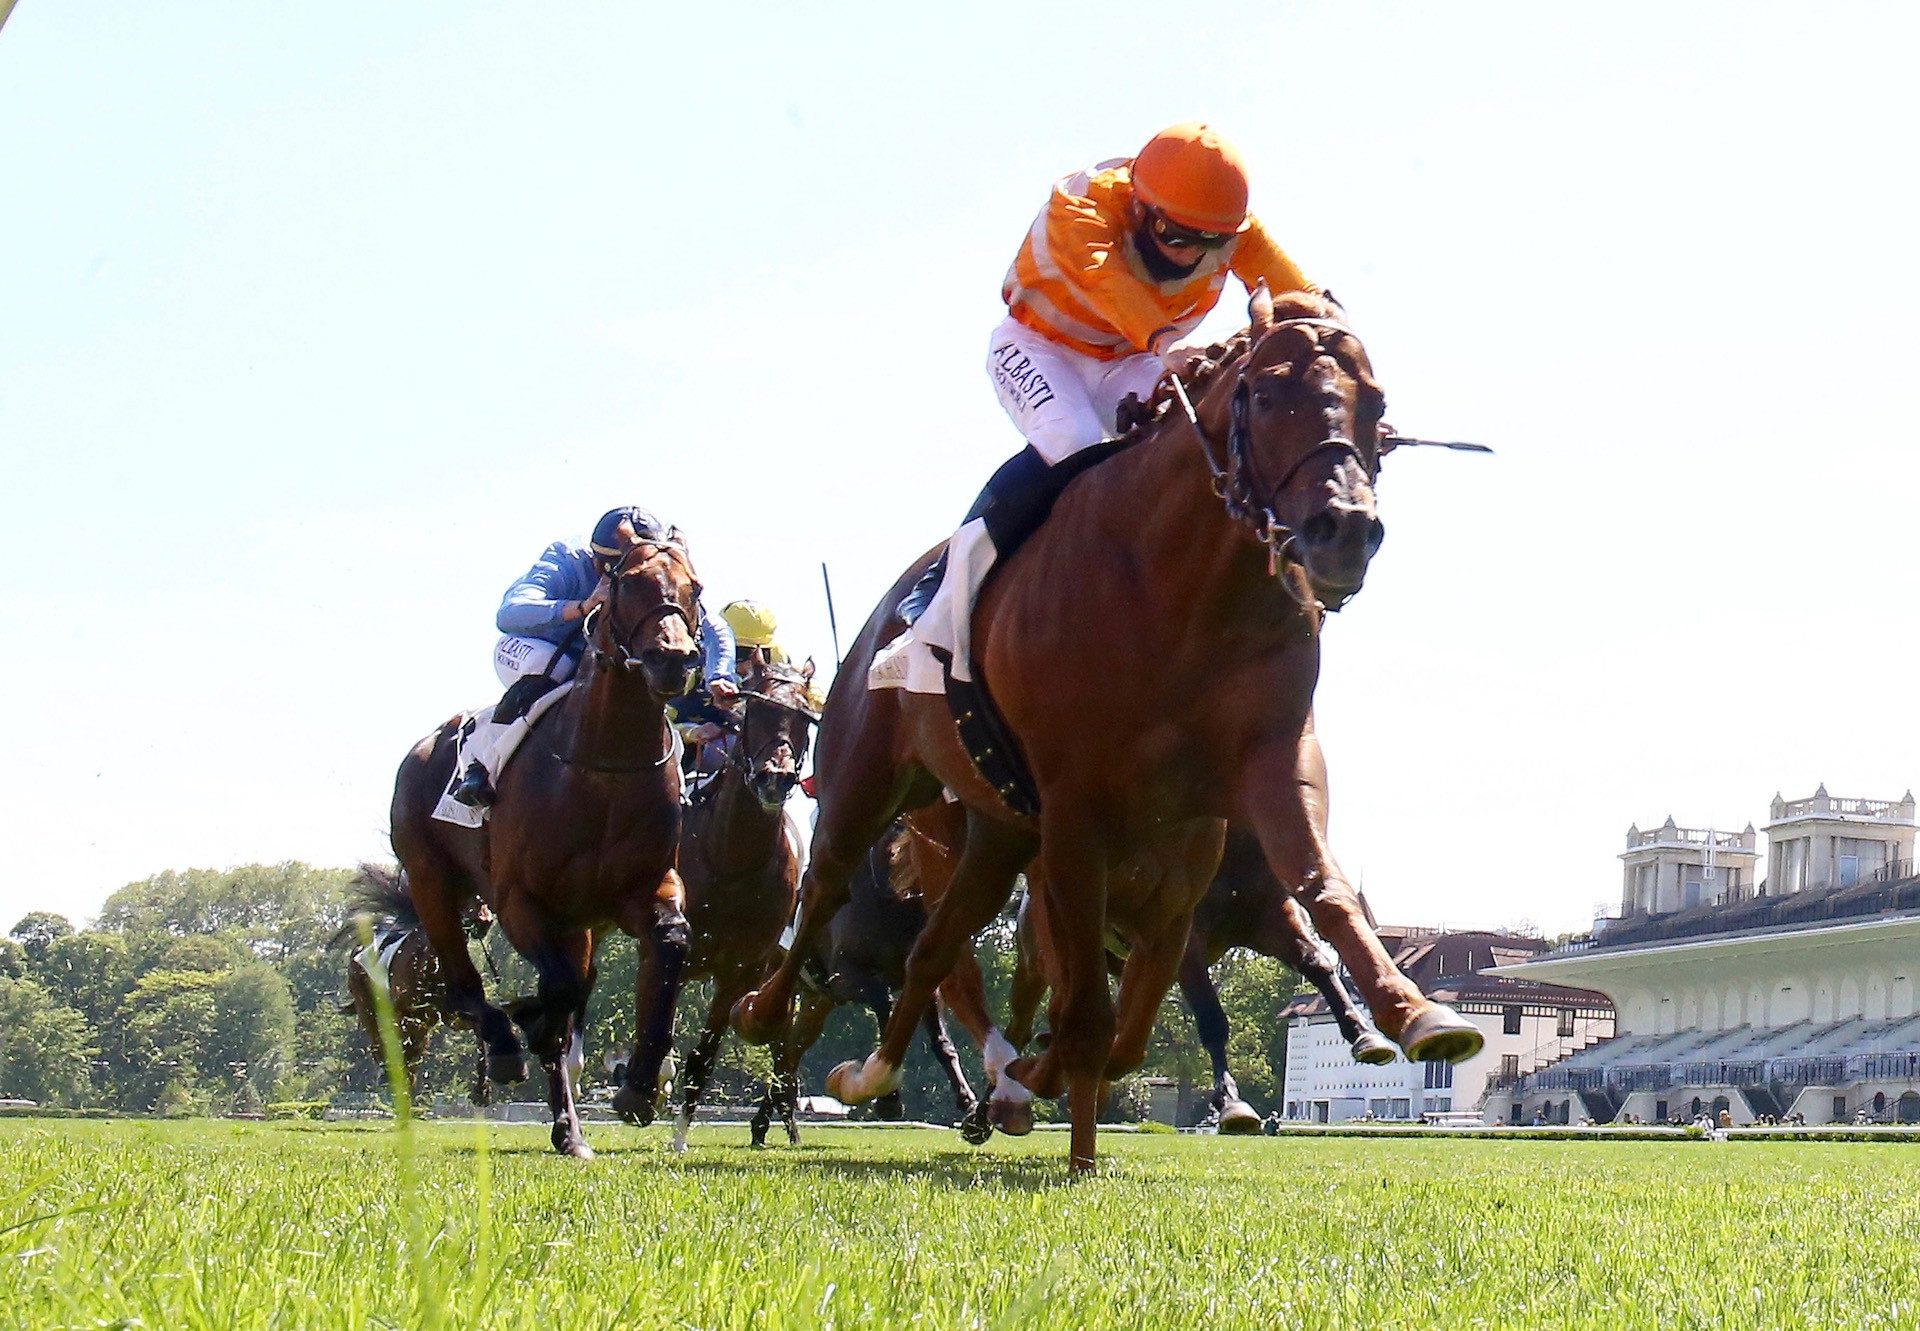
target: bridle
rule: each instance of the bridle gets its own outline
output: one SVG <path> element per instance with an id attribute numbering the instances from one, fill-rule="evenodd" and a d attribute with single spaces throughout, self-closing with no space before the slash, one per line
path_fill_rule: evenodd
<path id="1" fill-rule="evenodd" d="M 1177 370 L 1166 376 L 1194 434 L 1210 476 L 1211 488 L 1232 521 L 1248 528 L 1257 542 L 1267 550 L 1269 575 L 1277 577 L 1292 598 L 1305 610 L 1337 610 L 1340 605 L 1326 606 L 1313 595 L 1304 577 L 1304 565 L 1295 552 L 1297 533 L 1278 518 L 1273 505 L 1306 465 L 1328 451 L 1353 460 L 1372 481 L 1377 479 L 1377 461 L 1371 465 L 1350 436 L 1331 434 L 1302 454 L 1272 485 L 1265 483 L 1252 450 L 1249 417 L 1250 384 L 1244 370 L 1262 341 L 1285 328 L 1316 328 L 1358 338 L 1346 325 L 1327 319 L 1304 317 L 1277 321 L 1249 341 L 1231 403 L 1228 434 L 1221 460 L 1216 460 L 1216 448 L 1198 417 Z M 1300 567 L 1303 576 L 1296 579 L 1291 573 Z M 1316 340 L 1313 350 L 1325 353 Z"/>
<path id="2" fill-rule="evenodd" d="M 607 573 L 609 589 L 604 607 L 597 607 L 581 625 L 596 663 L 604 668 L 616 666 L 629 671 L 640 668 L 643 661 L 628 648 L 627 641 L 667 616 L 678 616 L 685 624 L 697 647 L 701 640 L 700 627 L 696 619 L 676 601 L 666 600 L 646 611 L 621 639 L 614 639 L 612 653 L 592 644 L 598 613 L 604 608 L 610 623 L 617 623 L 619 594 L 625 580 L 639 572 L 642 565 L 662 551 L 675 551 L 685 556 L 684 548 L 670 542 L 643 542 L 628 549 Z M 645 556 L 635 562 L 635 556 L 643 552 Z"/>
<path id="3" fill-rule="evenodd" d="M 727 727 L 737 735 L 737 743 L 730 747 L 723 762 L 750 785 L 756 773 L 760 754 L 751 744 L 748 729 L 752 711 L 743 707 L 741 715 Z M 745 701 L 756 702 L 799 718 L 808 725 L 816 725 L 821 714 L 809 704 L 797 703 L 768 691 L 741 688 L 738 696 Z M 791 675 L 769 671 L 761 677 L 769 683 L 805 687 L 805 680 L 797 674 Z M 778 734 L 761 749 L 771 753 L 781 745 L 794 746 L 789 734 Z"/>

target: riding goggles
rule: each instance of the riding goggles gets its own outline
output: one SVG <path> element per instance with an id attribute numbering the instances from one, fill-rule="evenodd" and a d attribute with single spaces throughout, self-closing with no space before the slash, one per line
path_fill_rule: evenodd
<path id="1" fill-rule="evenodd" d="M 1198 230 L 1186 227 L 1155 210 L 1150 213 L 1150 226 L 1155 237 L 1164 244 L 1176 247 L 1216 250 L 1225 246 L 1233 239 L 1235 233 Z"/>

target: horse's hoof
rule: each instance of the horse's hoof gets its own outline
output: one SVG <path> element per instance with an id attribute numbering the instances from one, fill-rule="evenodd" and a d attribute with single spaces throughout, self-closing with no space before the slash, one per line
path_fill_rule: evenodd
<path id="1" fill-rule="evenodd" d="M 1411 1061 L 1441 1061 L 1459 1063 L 1479 1053 L 1484 1045 L 1484 1037 L 1478 1028 L 1445 1005 L 1436 1003 L 1428 1006 L 1403 1028 L 1399 1036 L 1399 1043 Z"/>
<path id="2" fill-rule="evenodd" d="M 790 1146 L 799 1146 L 801 1138 L 797 1122 L 789 1121 L 784 1125 Z"/>
<path id="3" fill-rule="evenodd" d="M 750 1121 L 750 1130 L 751 1146 L 758 1148 L 764 1148 L 766 1144 L 766 1139 L 770 1125 L 770 1119 L 757 1116 Z"/>
<path id="4" fill-rule="evenodd" d="M 730 1010 L 730 1023 L 741 1040 L 750 1045 L 764 1045 L 770 1042 L 775 1033 L 776 1023 L 771 1012 L 763 1013 L 759 1001 L 762 992 L 754 990 L 737 1000 Z"/>
<path id="5" fill-rule="evenodd" d="M 642 1094 L 629 1085 L 624 1085 L 616 1092 L 611 1106 L 623 1121 L 638 1126 L 648 1126 L 654 1120 L 655 1106 L 653 1098 Z"/>
<path id="6" fill-rule="evenodd" d="M 853 1098 L 853 1093 L 849 1083 L 860 1074 L 862 1065 L 859 1061 L 849 1060 L 838 1064 L 829 1074 L 825 1083 L 827 1093 L 844 1104 L 852 1104 L 862 1102 Z"/>
<path id="7" fill-rule="evenodd" d="M 594 1152 L 577 1133 L 570 1135 L 562 1130 L 556 1130 L 552 1139 L 556 1152 L 574 1159 L 586 1161 L 594 1159 Z"/>
<path id="8" fill-rule="evenodd" d="M 1377 1066 L 1392 1063 L 1398 1056 L 1398 1051 L 1392 1042 L 1375 1030 L 1366 1030 L 1355 1038 L 1350 1046 L 1351 1057 L 1358 1063 Z"/>
<path id="9" fill-rule="evenodd" d="M 1029 1100 L 1020 1101 L 1000 1099 L 994 1099 L 989 1102 L 987 1116 L 991 1127 L 1008 1136 L 1018 1137 L 1030 1134 L 1034 1126 L 1033 1102 Z"/>
<path id="10" fill-rule="evenodd" d="M 904 1121 L 905 1116 L 904 1104 L 900 1095 L 897 1091 L 881 1097 L 875 1101 L 875 1118 L 881 1121 L 894 1122 Z"/>
<path id="11" fill-rule="evenodd" d="M 976 1104 L 963 1115 L 959 1124 L 959 1131 L 963 1141 L 972 1146 L 981 1146 L 991 1139 L 995 1128 L 981 1105 Z"/>
<path id="12" fill-rule="evenodd" d="M 491 1054 L 487 1062 L 488 1077 L 491 1081 L 506 1084 L 516 1084 L 527 1080 L 529 1073 L 528 1063 L 523 1053 L 517 1052 L 510 1054 Z"/>
<path id="13" fill-rule="evenodd" d="M 1218 1132 L 1223 1135 L 1257 1135 L 1261 1130 L 1263 1123 L 1261 1116 L 1243 1101 L 1234 1100 L 1227 1103 L 1221 1110 L 1217 1126 Z"/>

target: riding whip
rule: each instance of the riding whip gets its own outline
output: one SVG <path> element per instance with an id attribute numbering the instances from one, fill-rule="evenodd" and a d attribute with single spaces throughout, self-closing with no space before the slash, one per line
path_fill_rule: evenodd
<path id="1" fill-rule="evenodd" d="M 836 672 L 842 659 L 840 644 L 838 636 L 833 594 L 827 564 L 822 560 L 821 568 L 827 608 L 835 653 Z"/>

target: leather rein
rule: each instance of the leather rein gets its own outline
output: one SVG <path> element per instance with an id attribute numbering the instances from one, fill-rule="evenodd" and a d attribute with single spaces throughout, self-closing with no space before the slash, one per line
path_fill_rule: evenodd
<path id="1" fill-rule="evenodd" d="M 1377 464 L 1369 465 L 1353 439 L 1345 435 L 1330 435 L 1306 451 L 1271 485 L 1264 484 L 1251 448 L 1251 431 L 1248 423 L 1250 390 L 1246 374 L 1241 372 L 1231 401 L 1229 433 L 1223 450 L 1217 448 L 1199 419 L 1178 371 L 1169 371 L 1167 378 L 1198 443 L 1214 495 L 1221 500 L 1230 520 L 1247 528 L 1267 552 L 1269 576 L 1276 576 L 1291 598 L 1304 610 L 1324 612 L 1330 608 L 1313 595 L 1304 575 L 1304 565 L 1293 551 L 1298 534 L 1279 519 L 1272 505 L 1308 463 L 1329 451 L 1353 460 L 1371 480 L 1377 478 Z M 1334 320 L 1305 317 L 1277 321 L 1255 340 L 1250 339 L 1243 363 L 1251 360 L 1259 342 L 1285 328 L 1316 328 L 1358 338 L 1349 327 Z M 1291 575 L 1296 567 L 1303 574 L 1297 580 Z"/>

